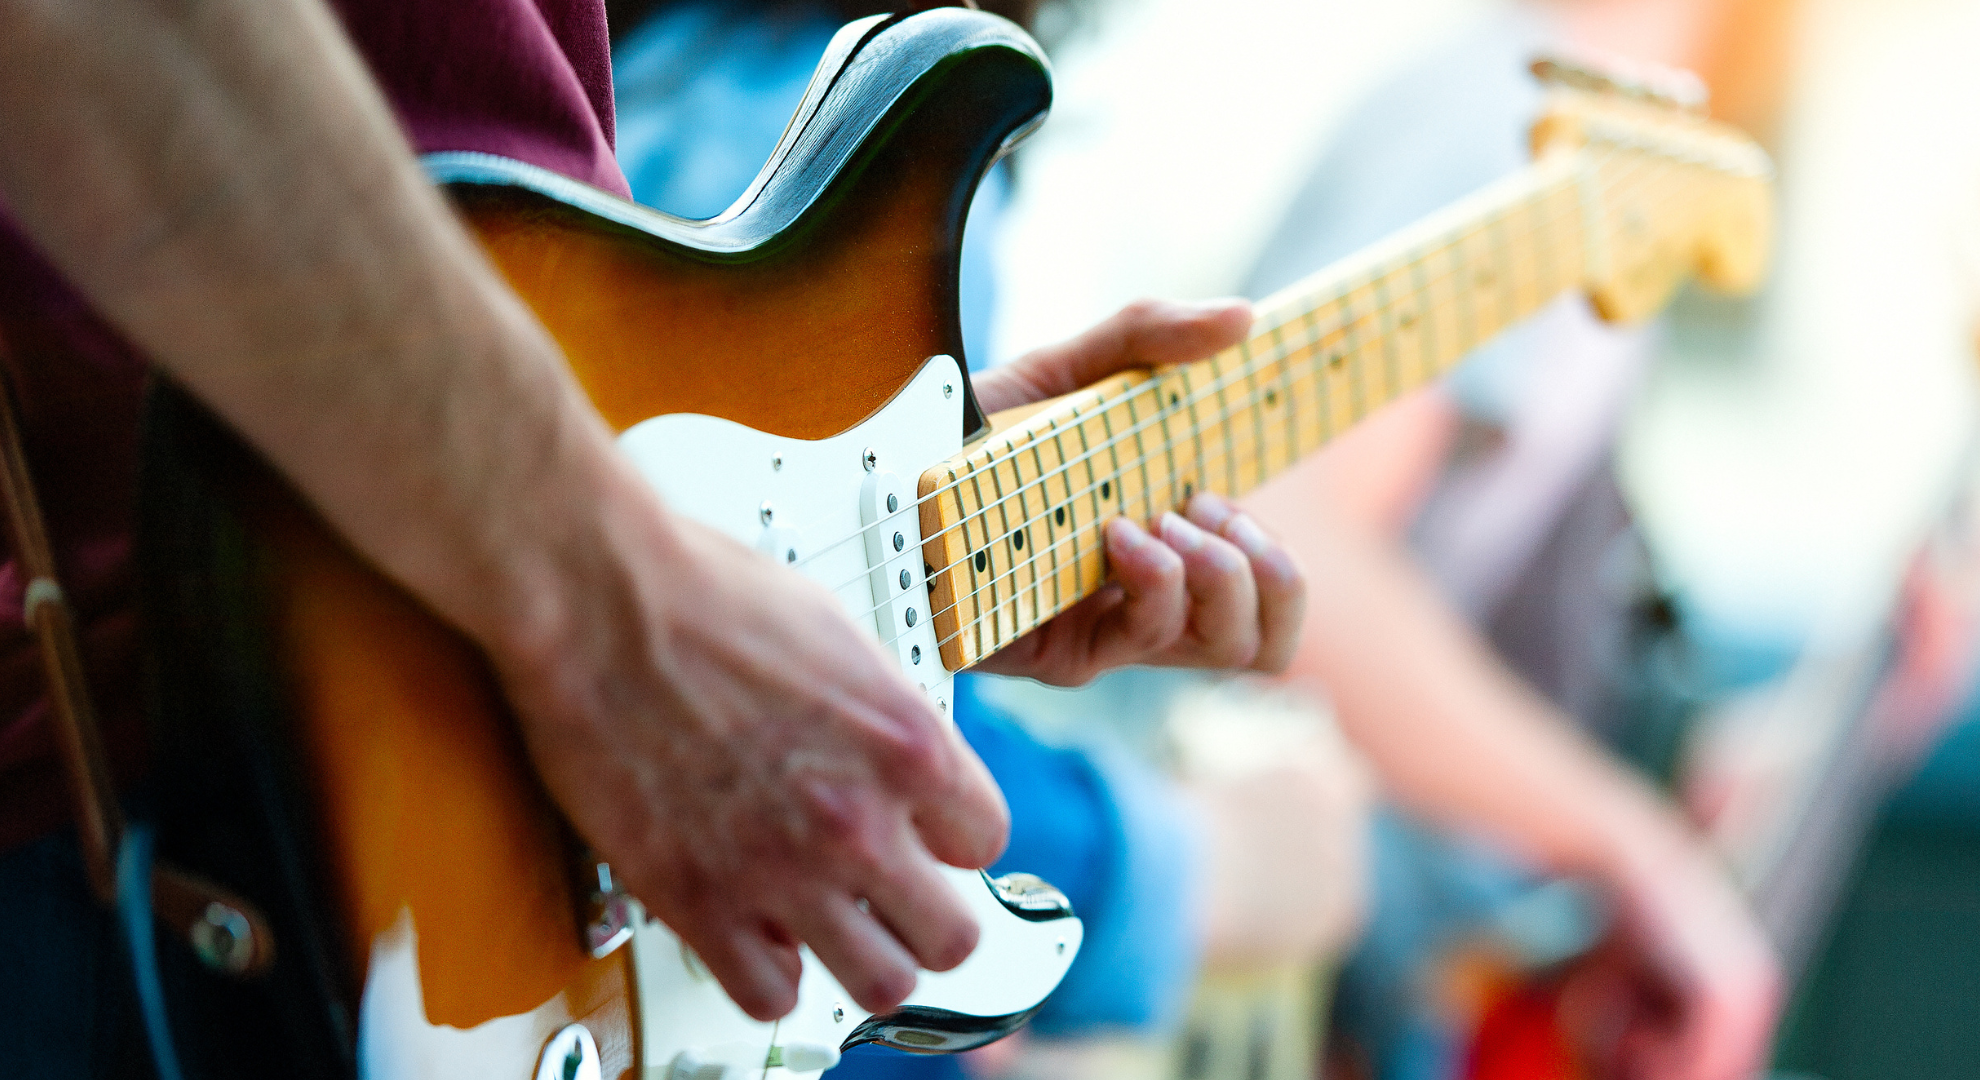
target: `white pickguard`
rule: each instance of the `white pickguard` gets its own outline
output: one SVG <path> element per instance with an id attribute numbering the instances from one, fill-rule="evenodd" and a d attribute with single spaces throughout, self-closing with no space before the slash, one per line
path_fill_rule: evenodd
<path id="1" fill-rule="evenodd" d="M 937 355 L 885 407 L 853 430 L 817 442 L 779 438 L 709 415 L 678 414 L 649 419 L 623 432 L 619 444 L 674 509 L 760 549 L 835 591 L 857 622 L 879 636 L 946 717 L 951 709 L 951 675 L 943 668 L 929 613 L 914 493 L 921 472 L 961 450 L 963 392 L 952 359 Z M 839 1043 L 867 1017 L 807 950 L 797 1010 L 776 1025 L 753 1021 L 735 1007 L 665 926 L 641 917 L 633 935 L 644 1080 L 681 1080 L 808 1075 L 836 1060 Z M 923 973 L 908 1004 L 986 1018 L 1030 1011 L 1059 983 L 1080 946 L 1082 927 L 1076 918 L 1029 922 L 1008 912 L 977 872 L 950 869 L 947 874 L 977 918 L 982 934 L 976 953 L 950 973 Z M 792 1067 L 764 1067 L 774 1045 Z M 891 514 L 884 503 L 890 492 L 899 500 Z"/>

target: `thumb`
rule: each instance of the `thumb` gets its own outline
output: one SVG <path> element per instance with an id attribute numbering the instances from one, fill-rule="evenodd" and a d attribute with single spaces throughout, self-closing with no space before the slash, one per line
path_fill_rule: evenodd
<path id="1" fill-rule="evenodd" d="M 1242 340 L 1252 323 L 1251 305 L 1241 298 L 1195 302 L 1144 300 L 1133 303 L 1093 328 L 1065 342 L 1041 348 L 978 377 L 973 387 L 982 406 L 989 413 L 1073 392 L 1120 371 L 1196 361 Z"/>

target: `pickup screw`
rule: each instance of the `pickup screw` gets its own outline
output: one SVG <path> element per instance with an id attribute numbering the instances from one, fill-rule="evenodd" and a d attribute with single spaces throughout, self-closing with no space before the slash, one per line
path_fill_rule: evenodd
<path id="1" fill-rule="evenodd" d="M 877 454 L 873 449 L 868 448 L 863 452 L 862 459 L 864 469 L 869 472 L 874 470 L 877 464 Z"/>
<path id="2" fill-rule="evenodd" d="M 918 665 L 921 661 L 921 650 L 919 645 L 913 645 L 911 649 L 910 657 L 913 664 Z"/>
<path id="3" fill-rule="evenodd" d="M 903 533 L 897 532 L 893 535 L 893 546 L 895 551 L 899 552 L 903 550 L 905 541 Z"/>
<path id="4" fill-rule="evenodd" d="M 911 607 L 906 610 L 905 619 L 906 625 L 910 628 L 914 626 L 917 620 L 917 614 L 914 608 Z"/>
<path id="5" fill-rule="evenodd" d="M 890 513 L 898 510 L 899 504 L 898 497 L 894 494 L 889 494 L 886 499 L 886 503 L 887 509 Z"/>
<path id="6" fill-rule="evenodd" d="M 766 501 L 761 504 L 759 511 L 759 517 L 762 524 L 767 526 L 772 523 L 774 516 L 774 508 L 770 502 Z"/>
<path id="7" fill-rule="evenodd" d="M 899 574 L 899 581 L 901 589 L 908 589 L 911 585 L 911 572 L 906 569 L 902 569 Z"/>

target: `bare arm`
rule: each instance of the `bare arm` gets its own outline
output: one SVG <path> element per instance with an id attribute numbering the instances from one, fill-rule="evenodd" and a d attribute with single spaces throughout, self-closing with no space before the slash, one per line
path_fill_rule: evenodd
<path id="1" fill-rule="evenodd" d="M 1259 516 L 1287 537 L 1312 577 L 1312 597 L 1289 679 L 1313 686 L 1334 703 L 1343 731 L 1366 753 L 1397 799 L 1458 831 L 1491 837 L 1553 872 L 1583 876 L 1604 885 L 1616 900 L 1623 933 L 1632 936 L 1630 962 L 1668 997 L 1662 1014 L 1614 1004 L 1635 1025 L 1633 1055 L 1657 1059 L 1644 1076 L 1733 1080 L 1762 1065 L 1778 993 L 1774 964 L 1765 942 L 1709 855 L 1674 810 L 1509 671 L 1439 595 L 1393 536 L 1338 493 L 1329 471 L 1356 473 L 1379 463 L 1423 457 L 1414 448 L 1436 439 L 1442 410 L 1435 398 L 1418 398 L 1377 416 L 1322 457 L 1326 459 L 1255 495 L 1250 503 Z"/>

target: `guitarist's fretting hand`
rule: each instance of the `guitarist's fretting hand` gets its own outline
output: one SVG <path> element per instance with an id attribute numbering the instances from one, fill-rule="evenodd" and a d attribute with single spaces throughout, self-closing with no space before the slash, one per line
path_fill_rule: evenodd
<path id="1" fill-rule="evenodd" d="M 478 250 L 414 162 L 387 107 L 327 10 L 314 0 L 224 0 L 188 7 L 80 1 L 0 7 L 0 194 L 36 243 L 118 328 L 258 445 L 354 546 L 485 649 L 514 701 L 528 746 L 557 802 L 632 888 L 695 949 L 743 1007 L 768 1019 L 794 1005 L 799 941 L 810 944 L 865 1008 L 889 1008 L 912 988 L 915 964 L 938 969 L 960 962 L 976 938 L 971 921 L 936 878 L 937 860 L 982 866 L 1003 846 L 1006 813 L 979 761 L 835 601 L 794 574 L 664 509 L 568 373 L 553 342 Z M 1276 627 L 1290 583 L 1277 574 L 1263 604 L 1244 561 L 1178 519 L 1160 530 L 1184 555 L 1118 525 L 1113 548 L 1126 593 L 1001 666 L 1069 682 L 1105 664 L 1199 659 L 1281 663 Z M 985 401 L 1000 408 L 1135 364 L 1193 359 L 1237 338 L 1243 310 L 1139 307 L 1078 342 L 985 381 Z"/>
<path id="2" fill-rule="evenodd" d="M 1152 534 L 1128 518 L 1116 518 L 1107 527 L 1107 556 L 1115 581 L 977 666 L 979 671 L 1031 677 L 1053 685 L 1082 685 L 1106 669 L 1129 664 L 1210 667 L 1279 672 L 1291 661 L 1304 611 L 1304 580 L 1289 554 L 1248 515 L 1207 492 L 1189 501 L 1185 516 L 1164 513 Z M 1124 369 L 1188 363 L 1243 341 L 1251 323 L 1251 307 L 1240 300 L 1190 304 L 1144 301 L 1130 306 L 1072 341 L 1039 350 L 977 378 L 974 388 L 985 411 L 991 412 L 1073 392 Z"/>

